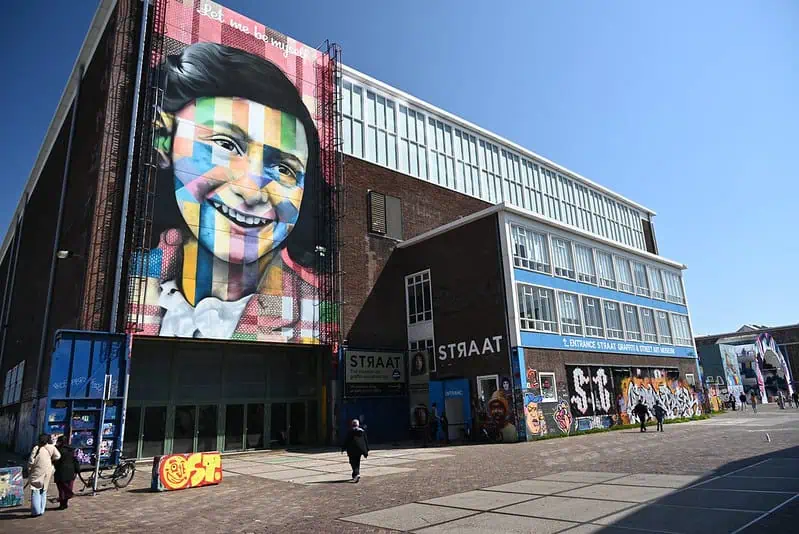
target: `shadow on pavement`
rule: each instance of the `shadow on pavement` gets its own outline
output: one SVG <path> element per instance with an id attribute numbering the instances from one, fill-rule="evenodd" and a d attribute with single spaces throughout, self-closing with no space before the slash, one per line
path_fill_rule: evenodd
<path id="1" fill-rule="evenodd" d="M 668 532 L 692 534 L 722 533 L 751 534 L 763 532 L 799 532 L 799 445 L 781 450 L 728 463 L 661 498 L 616 514 L 612 514 L 598 520 L 608 525 L 592 532 L 601 533 Z"/>

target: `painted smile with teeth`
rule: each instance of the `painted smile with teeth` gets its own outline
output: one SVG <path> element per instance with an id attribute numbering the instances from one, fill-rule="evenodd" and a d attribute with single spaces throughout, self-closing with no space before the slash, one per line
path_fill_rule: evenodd
<path id="1" fill-rule="evenodd" d="M 210 203 L 218 211 L 233 222 L 242 227 L 249 228 L 262 227 L 274 221 L 271 219 L 244 214 L 222 203 L 211 200 Z"/>

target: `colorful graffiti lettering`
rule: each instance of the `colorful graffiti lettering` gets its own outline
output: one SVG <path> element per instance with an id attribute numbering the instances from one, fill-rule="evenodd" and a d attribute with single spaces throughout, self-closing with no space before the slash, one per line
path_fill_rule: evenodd
<path id="1" fill-rule="evenodd" d="M 572 372 L 573 384 L 575 395 L 571 396 L 571 402 L 574 404 L 577 411 L 582 414 L 586 414 L 589 408 L 588 399 L 588 394 L 590 394 L 590 389 L 588 393 L 582 386 L 590 383 L 590 378 L 586 377 L 582 368 L 578 367 L 575 367 Z"/>
<path id="2" fill-rule="evenodd" d="M 554 419 L 561 433 L 569 434 L 573 420 L 569 404 L 564 400 L 559 401 L 556 409 L 554 413 Z"/>
<path id="3" fill-rule="evenodd" d="M 665 419 L 671 419 L 696 416 L 701 414 L 701 408 L 697 398 L 688 385 L 679 379 L 669 379 L 665 373 L 661 373 L 655 370 L 653 378 L 629 377 L 622 379 L 621 389 L 624 399 L 627 420 L 631 423 L 638 422 L 638 417 L 632 412 L 640 400 L 647 406 L 652 414 L 656 400 L 660 402 L 666 412 Z"/>
<path id="4" fill-rule="evenodd" d="M 212 452 L 208 453 L 179 454 L 156 457 L 153 462 L 153 475 L 151 488 L 155 491 L 168 491 L 219 484 L 222 480 L 221 456 L 219 452 Z"/>
<path id="5" fill-rule="evenodd" d="M 23 480 L 21 467 L 11 467 L 9 468 L 0 468 L 0 508 L 20 506 L 23 504 Z"/>

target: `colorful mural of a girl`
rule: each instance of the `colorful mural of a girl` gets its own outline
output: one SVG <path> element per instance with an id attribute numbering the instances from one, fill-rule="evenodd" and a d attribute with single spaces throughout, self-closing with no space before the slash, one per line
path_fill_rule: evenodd
<path id="1" fill-rule="evenodd" d="M 277 65 L 266 59 L 239 49 L 215 43 L 195 43 L 164 61 L 165 82 L 163 100 L 156 119 L 156 143 L 159 167 L 152 234 L 153 240 L 148 262 L 146 301 L 142 310 L 145 334 L 167 336 L 303 343 L 318 343 L 319 306 L 317 274 L 314 269 L 318 244 L 316 212 L 324 184 L 319 168 L 319 141 L 316 126 L 297 88 Z"/>

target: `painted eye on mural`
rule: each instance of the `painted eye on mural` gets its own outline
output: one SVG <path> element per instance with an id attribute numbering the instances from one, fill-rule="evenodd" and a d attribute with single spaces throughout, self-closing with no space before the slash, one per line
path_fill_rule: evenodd
<path id="1" fill-rule="evenodd" d="M 216 145 L 225 150 L 233 153 L 240 156 L 244 154 L 244 151 L 238 145 L 236 142 L 225 136 L 219 135 L 214 136 L 209 139 L 216 144 Z"/>
<path id="2" fill-rule="evenodd" d="M 277 166 L 280 174 L 289 178 L 296 179 L 296 171 L 287 164 L 285 163 L 281 163 Z"/>

